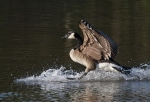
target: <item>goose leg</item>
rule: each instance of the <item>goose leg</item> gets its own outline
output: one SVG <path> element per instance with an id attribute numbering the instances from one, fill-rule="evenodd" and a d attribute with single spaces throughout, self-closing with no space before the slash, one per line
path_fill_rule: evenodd
<path id="1" fill-rule="evenodd" d="M 78 79 L 79 81 L 82 77 L 83 79 L 83 76 L 87 75 L 87 72 L 84 72 Z"/>
<path id="2" fill-rule="evenodd" d="M 67 77 L 68 80 L 78 80 L 82 79 L 85 75 L 88 75 L 86 74 L 92 70 L 96 70 L 94 69 L 96 68 L 94 63 L 89 65 L 92 65 L 88 67 L 86 67 L 85 71 L 80 77 L 76 78 L 69 78 Z"/>
<path id="3" fill-rule="evenodd" d="M 85 72 L 77 79 L 79 80 L 85 76 L 86 75 L 88 75 L 86 74 L 92 70 L 95 70 L 96 67 L 94 61 L 90 61 L 94 63 L 90 63 L 90 64 L 87 68 L 86 66 Z"/>

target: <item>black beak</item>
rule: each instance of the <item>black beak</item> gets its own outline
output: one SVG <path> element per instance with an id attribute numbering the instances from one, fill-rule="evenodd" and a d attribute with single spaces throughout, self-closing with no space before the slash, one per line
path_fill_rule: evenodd
<path id="1" fill-rule="evenodd" d="M 61 37 L 61 39 L 67 38 L 67 33 L 65 36 Z"/>

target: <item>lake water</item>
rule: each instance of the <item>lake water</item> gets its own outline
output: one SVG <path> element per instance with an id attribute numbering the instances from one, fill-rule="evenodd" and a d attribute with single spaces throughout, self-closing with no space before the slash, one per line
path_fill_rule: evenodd
<path id="1" fill-rule="evenodd" d="M 47 1 L 34 0 L 18 1 L 20 0 L 9 1 L 5 0 L 0 2 L 0 67 L 0 101 L 7 102 L 7 101 L 22 102 L 34 101 L 61 102 L 122 102 L 146 102 L 150 101 L 150 39 L 150 2 L 147 0 L 125 0 L 121 1 L 113 0 L 115 1 L 105 0 L 88 0 L 84 1 L 78 0 L 63 1 L 55 0 L 45 0 Z M 68 53 L 73 46 L 76 45 L 76 41 L 72 40 L 62 40 L 61 37 L 65 35 L 68 31 L 73 30 L 82 35 L 81 29 L 77 26 L 80 19 L 86 19 L 94 28 L 102 31 L 112 37 L 117 43 L 119 47 L 117 56 L 116 56 L 115 60 L 123 65 L 129 66 L 133 68 L 131 76 L 126 76 L 120 73 L 114 72 L 108 72 L 97 69 L 95 71 L 91 71 L 89 74 L 79 81 L 77 80 L 67 80 L 66 77 L 77 77 L 84 71 L 85 67 L 74 62 L 70 58 Z"/>

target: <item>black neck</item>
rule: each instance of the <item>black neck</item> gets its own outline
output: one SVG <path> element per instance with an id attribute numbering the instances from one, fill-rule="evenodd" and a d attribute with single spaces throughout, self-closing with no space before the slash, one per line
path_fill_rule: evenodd
<path id="1" fill-rule="evenodd" d="M 75 34 L 75 37 L 78 42 L 78 44 L 73 48 L 75 49 L 79 48 L 83 43 L 83 41 L 81 37 L 79 36 L 81 35 Z"/>

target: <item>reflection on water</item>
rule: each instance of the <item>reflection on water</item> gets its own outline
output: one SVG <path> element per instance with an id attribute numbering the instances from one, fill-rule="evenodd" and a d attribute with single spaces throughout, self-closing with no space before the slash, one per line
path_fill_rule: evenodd
<path id="1" fill-rule="evenodd" d="M 42 101 L 47 100 L 76 101 L 87 101 L 106 100 L 117 101 L 124 100 L 122 101 L 134 100 L 141 101 L 145 100 L 149 100 L 149 91 L 149 81 L 145 82 L 139 82 L 139 80 L 135 82 L 126 81 L 120 82 L 117 81 L 113 82 L 93 82 L 95 83 L 87 82 L 76 82 L 62 83 L 52 82 L 39 85 L 40 84 L 28 85 L 24 84 L 14 83 L 14 80 L 18 79 L 27 78 L 30 76 L 40 76 L 43 71 L 46 71 L 50 68 L 60 68 L 61 66 L 65 66 L 66 70 L 73 69 L 77 73 L 84 71 L 84 67 L 71 61 L 68 55 L 70 49 L 74 46 L 76 42 L 71 40 L 69 41 L 59 39 L 70 30 L 74 30 L 79 33 L 82 34 L 78 26 L 78 22 L 81 18 L 86 20 L 97 29 L 98 29 L 111 36 L 117 43 L 119 47 L 118 52 L 116 59 L 119 63 L 129 66 L 134 66 L 136 69 L 141 64 L 145 63 L 149 66 L 150 56 L 150 39 L 150 28 L 150 5 L 149 7 L 150 2 L 147 0 L 139 0 L 133 1 L 129 0 L 117 1 L 104 0 L 99 1 L 93 0 L 95 1 L 88 0 L 85 2 L 80 0 L 70 1 L 60 1 L 56 0 L 42 1 L 37 0 L 23 1 L 10 1 L 4 0 L 0 2 L 0 57 L 0 83 L 2 83 L 0 86 L 0 100 L 5 101 Z M 145 74 L 148 76 L 149 71 L 143 73 L 142 70 L 133 70 L 136 72 L 135 76 L 140 74 L 139 78 L 144 78 Z M 95 75 L 92 72 L 91 75 Z M 150 77 L 146 77 L 147 79 Z M 119 76 L 123 77 L 122 75 Z"/>
<path id="2" fill-rule="evenodd" d="M 65 83 L 57 82 L 52 82 L 42 83 L 44 84 L 40 87 L 37 85 L 30 85 L 26 86 L 23 84 L 22 86 L 21 84 L 16 86 L 14 84 L 13 88 L 17 88 L 18 91 L 16 92 L 2 93 L 0 99 L 3 100 L 7 101 L 8 100 L 14 100 L 19 101 L 24 100 L 29 101 L 37 101 L 41 100 L 46 101 L 57 101 L 66 102 L 64 101 L 73 102 L 100 102 L 98 101 L 113 102 L 111 101 L 119 102 L 124 100 L 129 101 L 141 101 L 150 100 L 150 87 L 149 82 L 144 81 L 142 82 L 137 81 L 139 82 L 134 81 L 136 82 L 92 82 L 69 82 Z"/>

